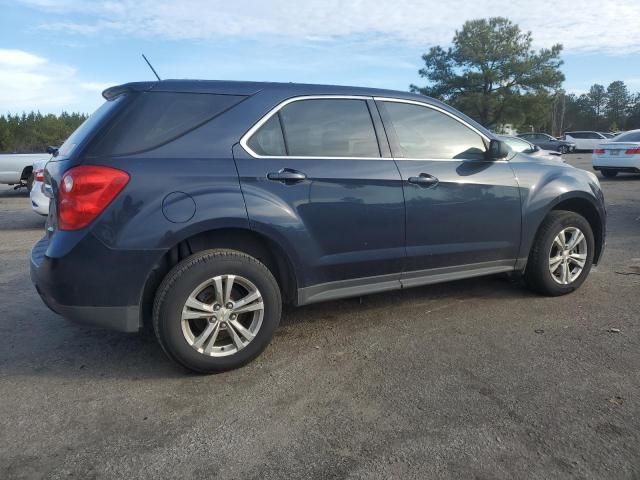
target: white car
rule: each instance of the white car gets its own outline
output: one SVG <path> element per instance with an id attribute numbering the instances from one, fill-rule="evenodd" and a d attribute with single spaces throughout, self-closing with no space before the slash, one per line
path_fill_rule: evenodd
<path id="1" fill-rule="evenodd" d="M 601 143 L 594 149 L 592 158 L 593 168 L 601 173 L 604 177 L 615 177 L 619 172 L 640 173 L 640 129 L 626 132 L 606 142 Z"/>
<path id="2" fill-rule="evenodd" d="M 40 160 L 48 160 L 51 154 L 45 153 L 41 154 L 6 154 L 0 155 L 0 184 L 14 185 L 18 188 L 23 187 L 30 189 L 33 182 L 33 163 Z"/>
<path id="3" fill-rule="evenodd" d="M 599 144 L 608 140 L 608 138 L 599 132 L 593 131 L 575 131 L 571 132 L 566 132 L 561 139 L 575 144 L 575 150 L 585 150 L 592 151 Z"/>
<path id="4" fill-rule="evenodd" d="M 33 184 L 30 193 L 30 200 L 33 211 L 41 215 L 48 215 L 49 211 L 49 197 L 46 196 L 44 190 L 44 169 L 48 159 L 44 160 L 39 160 L 33 163 Z"/>

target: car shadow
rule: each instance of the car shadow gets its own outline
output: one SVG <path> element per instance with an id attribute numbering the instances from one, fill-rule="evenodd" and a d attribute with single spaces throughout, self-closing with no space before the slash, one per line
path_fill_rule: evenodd
<path id="1" fill-rule="evenodd" d="M 149 327 L 137 334 L 126 334 L 69 322 L 51 312 L 30 295 L 28 311 L 21 304 L 9 309 L 15 317 L 0 328 L 3 347 L 0 356 L 0 377 L 18 375 L 22 376 L 71 378 L 88 377 L 94 380 L 125 379 L 134 380 L 203 377 L 189 372 L 166 357 Z M 477 299 L 526 299 L 535 296 L 515 282 L 501 277 L 487 277 L 453 282 L 322 303 L 295 308 L 286 306 L 272 346 L 259 358 L 248 366 L 234 372 L 244 371 L 243 378 L 253 375 L 251 370 L 274 367 L 282 362 L 294 362 L 296 356 L 304 353 L 298 342 L 319 329 L 332 336 L 338 328 L 348 331 L 371 328 L 389 319 L 390 312 L 396 317 L 406 315 L 426 315 L 460 302 L 471 302 Z M 222 375 L 228 378 L 238 374 L 228 372 Z M 13 329 L 12 324 L 21 325 Z"/>
<path id="2" fill-rule="evenodd" d="M 46 218 L 32 211 L 30 205 L 29 195 L 26 189 L 22 188 L 15 190 L 9 186 L 3 186 L 6 188 L 0 188 L 0 231 L 25 230 L 39 230 L 43 229 Z"/>
<path id="3" fill-rule="evenodd" d="M 619 173 L 616 177 L 610 178 L 603 177 L 602 175 L 598 175 L 598 178 L 601 183 L 610 183 L 628 181 L 640 181 L 640 174 L 630 173 Z"/>

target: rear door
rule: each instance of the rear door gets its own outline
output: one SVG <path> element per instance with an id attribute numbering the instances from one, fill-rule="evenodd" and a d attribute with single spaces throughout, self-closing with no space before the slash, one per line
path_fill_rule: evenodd
<path id="1" fill-rule="evenodd" d="M 393 99 L 376 99 L 381 112 L 394 156 L 402 176 L 406 203 L 407 271 L 403 276 L 403 284 L 423 282 L 426 276 L 441 275 L 443 279 L 474 271 L 479 274 L 511 270 L 515 264 L 520 243 L 521 214 L 518 184 L 508 162 L 503 160 L 491 161 L 486 159 L 487 138 L 464 121 L 440 108 L 417 102 Z"/>
<path id="2" fill-rule="evenodd" d="M 378 289 L 398 287 L 404 260 L 404 202 L 401 177 L 392 158 L 373 99 L 362 97 L 322 96 L 294 98 L 282 104 L 256 124 L 233 150 L 252 228 L 275 239 L 286 249 L 295 264 L 298 278 L 304 287 L 322 285 L 314 289 L 302 291 L 301 303 L 330 297 L 330 292 L 355 287 L 367 283 L 375 283 Z"/>

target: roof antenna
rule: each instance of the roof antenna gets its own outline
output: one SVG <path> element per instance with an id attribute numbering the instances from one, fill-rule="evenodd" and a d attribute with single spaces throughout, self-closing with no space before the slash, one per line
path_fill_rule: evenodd
<path id="1" fill-rule="evenodd" d="M 142 56 L 145 61 L 156 77 L 157 77 L 158 81 L 161 81 L 161 79 L 154 68 L 151 64 L 147 58 L 143 53 Z"/>

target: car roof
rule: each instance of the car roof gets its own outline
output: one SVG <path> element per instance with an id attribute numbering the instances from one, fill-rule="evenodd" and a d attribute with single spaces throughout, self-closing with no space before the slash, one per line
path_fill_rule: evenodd
<path id="1" fill-rule="evenodd" d="M 240 95 L 251 95 L 263 90 L 279 91 L 285 94 L 298 95 L 346 95 L 391 97 L 417 100 L 423 102 L 427 100 L 434 103 L 442 103 L 435 99 L 414 93 L 383 89 L 363 87 L 316 84 L 273 82 L 214 80 L 169 79 L 170 80 L 142 82 L 132 82 L 108 88 L 103 92 L 103 96 L 108 99 L 118 95 L 124 91 L 148 91 L 221 94 Z"/>
<path id="2" fill-rule="evenodd" d="M 387 97 L 400 99 L 417 101 L 433 105 L 462 118 L 468 123 L 477 128 L 489 138 L 495 137 L 490 131 L 471 118 L 440 101 L 426 96 L 409 92 L 365 87 L 296 83 L 216 80 L 168 79 L 159 81 L 133 82 L 115 86 L 104 90 L 102 94 L 105 99 L 109 100 L 127 91 L 141 91 L 220 94 L 250 96 L 262 91 L 270 91 L 280 98 L 284 99 L 297 96 L 318 95 L 342 95 Z"/>

